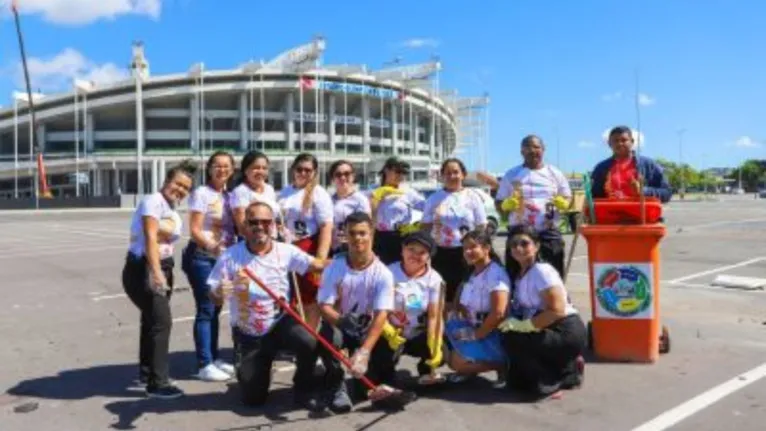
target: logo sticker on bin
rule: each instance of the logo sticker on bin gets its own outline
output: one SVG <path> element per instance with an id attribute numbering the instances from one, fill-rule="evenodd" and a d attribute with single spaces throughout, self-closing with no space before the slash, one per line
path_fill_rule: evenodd
<path id="1" fill-rule="evenodd" d="M 595 281 L 596 317 L 601 318 L 632 319 L 652 319 L 654 315 L 653 298 L 654 293 L 653 278 L 653 268 L 651 263 L 594 263 L 593 270 Z"/>

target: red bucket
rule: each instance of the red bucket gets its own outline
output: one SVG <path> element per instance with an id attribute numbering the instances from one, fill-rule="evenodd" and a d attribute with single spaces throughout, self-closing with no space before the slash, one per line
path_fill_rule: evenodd
<path id="1" fill-rule="evenodd" d="M 639 198 L 628 200 L 594 199 L 595 220 L 595 224 L 613 224 L 617 225 L 624 224 L 641 224 L 641 203 Z M 658 223 L 662 217 L 662 206 L 661 201 L 657 198 L 647 198 L 644 199 L 645 210 L 645 221 L 647 224 Z M 586 205 L 586 213 L 590 212 Z"/>

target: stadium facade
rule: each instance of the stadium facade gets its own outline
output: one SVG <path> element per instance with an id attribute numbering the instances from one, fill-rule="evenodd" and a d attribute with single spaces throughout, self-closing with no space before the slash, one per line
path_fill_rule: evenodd
<path id="1" fill-rule="evenodd" d="M 454 92 L 440 92 L 438 80 L 440 61 L 368 71 L 365 66 L 341 65 L 316 66 L 326 45 L 320 38 L 288 51 L 268 62 L 251 62 L 233 70 L 213 71 L 199 63 L 183 74 L 151 76 L 142 44 L 134 44 L 131 79 L 102 86 L 76 80 L 71 93 L 55 95 L 33 94 L 37 128 L 32 129 L 26 93 L 14 93 L 12 108 L 0 110 L 0 197 L 31 197 L 36 171 L 35 150 L 44 154 L 46 179 L 54 196 L 135 194 L 141 185 L 143 194 L 157 189 L 170 166 L 189 157 L 202 164 L 213 151 L 221 149 L 234 153 L 238 162 L 248 150 L 262 150 L 271 160 L 271 181 L 277 189 L 288 183 L 288 167 L 294 156 L 303 150 L 317 155 L 323 168 L 338 158 L 353 161 L 363 184 L 373 183 L 384 159 L 394 154 L 410 161 L 412 182 L 433 182 L 441 160 L 469 146 L 482 146 L 486 138 L 488 96 L 461 98 Z"/>

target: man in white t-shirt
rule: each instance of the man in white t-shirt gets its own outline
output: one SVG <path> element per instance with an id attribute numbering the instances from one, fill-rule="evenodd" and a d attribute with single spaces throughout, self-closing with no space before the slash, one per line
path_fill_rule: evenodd
<path id="1" fill-rule="evenodd" d="M 541 238 L 540 256 L 554 267 L 563 278 L 564 268 L 564 243 L 559 228 L 561 213 L 569 208 L 572 195 L 568 180 L 559 169 L 543 161 L 545 146 L 541 138 L 530 134 L 521 141 L 521 153 L 524 159 L 524 163 L 507 171 L 501 180 L 495 199 L 498 212 L 508 215 L 508 229 L 521 224 L 533 226 Z M 506 245 L 506 262 L 510 260 L 510 249 Z"/>
<path id="2" fill-rule="evenodd" d="M 230 313 L 237 360 L 237 374 L 243 403 L 252 406 L 265 404 L 268 395 L 273 361 L 280 350 L 289 350 L 297 355 L 296 370 L 293 381 L 296 403 L 312 411 L 324 410 L 324 389 L 317 395 L 313 376 L 318 352 L 316 339 L 280 308 L 278 304 L 245 273 L 244 268 L 250 268 L 273 292 L 289 301 L 291 294 L 288 272 L 305 273 L 309 271 L 321 271 L 326 263 L 314 258 L 293 245 L 274 241 L 271 234 L 274 226 L 274 214 L 269 203 L 257 201 L 248 206 L 245 212 L 245 240 L 227 249 L 219 258 L 208 279 L 213 299 L 220 304 L 226 297 L 230 302 Z"/>
<path id="3" fill-rule="evenodd" d="M 353 356 L 351 374 L 356 378 L 365 375 L 377 384 L 392 384 L 395 377 L 393 364 L 396 354 L 381 335 L 387 322 L 388 313 L 394 309 L 394 282 L 392 273 L 372 251 L 373 233 L 373 221 L 368 213 L 356 212 L 346 217 L 345 230 L 348 242 L 348 253 L 337 255 L 323 273 L 318 299 L 322 316 L 333 327 L 323 327 L 322 335 L 340 349 L 348 349 Z M 332 376 L 336 390 L 335 397 L 348 397 L 343 380 L 343 370 L 339 367 L 328 371 L 328 377 Z M 365 397 L 357 381 L 353 389 L 354 398 L 362 401 Z"/>

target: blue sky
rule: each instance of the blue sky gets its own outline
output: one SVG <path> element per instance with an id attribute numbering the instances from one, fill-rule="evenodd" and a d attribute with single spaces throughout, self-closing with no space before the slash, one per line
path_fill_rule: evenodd
<path id="1" fill-rule="evenodd" d="M 328 39 L 324 63 L 363 63 L 376 68 L 399 55 L 406 64 L 426 61 L 436 53 L 443 61 L 442 88 L 454 88 L 467 97 L 488 91 L 492 99 L 489 170 L 500 172 L 518 163 L 519 140 L 527 133 L 542 134 L 548 145 L 547 159 L 567 171 L 587 169 L 609 153 L 601 134 L 616 124 L 636 125 L 635 78 L 638 69 L 641 98 L 641 131 L 645 137 L 645 155 L 679 160 L 678 129 L 684 128 L 684 160 L 697 167 L 736 165 L 747 158 L 766 157 L 766 57 L 763 53 L 766 46 L 766 2 L 756 0 L 526 1 L 388 0 L 384 2 L 341 1 L 323 2 L 310 1 L 208 0 L 19 0 L 28 51 L 34 67 L 33 85 L 49 91 L 67 85 L 72 75 L 109 79 L 124 72 L 130 56 L 130 43 L 135 39 L 144 40 L 153 75 L 185 71 L 194 62 L 203 61 L 211 68 L 233 68 L 251 58 L 272 58 L 283 50 L 304 43 L 319 32 Z M 16 70 L 18 49 L 7 6 L 10 0 L 0 0 L 0 105 L 7 105 L 11 91 L 22 88 Z"/>

